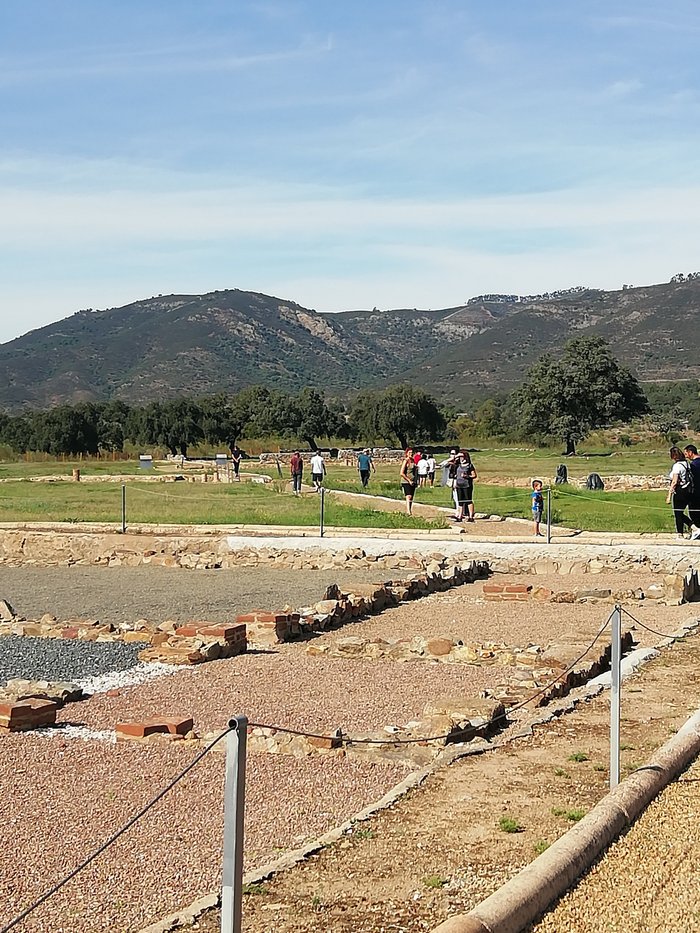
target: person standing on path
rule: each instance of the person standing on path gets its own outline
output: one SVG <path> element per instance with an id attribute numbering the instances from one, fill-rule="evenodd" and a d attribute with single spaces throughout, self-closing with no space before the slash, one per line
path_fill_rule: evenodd
<path id="1" fill-rule="evenodd" d="M 240 465 L 242 457 L 242 454 L 237 445 L 235 445 L 231 453 L 231 458 L 232 462 L 235 481 L 240 482 Z"/>
<path id="2" fill-rule="evenodd" d="M 544 485 L 541 480 L 537 479 L 532 481 L 532 492 L 531 496 L 534 531 L 534 536 L 543 536 L 540 530 L 540 526 L 543 514 L 544 506 L 544 502 L 542 490 Z"/>
<path id="3" fill-rule="evenodd" d="M 435 458 L 431 452 L 428 452 L 427 460 L 428 468 L 428 480 L 431 487 L 435 486 L 434 485 L 435 475 L 436 471 L 437 463 Z"/>
<path id="4" fill-rule="evenodd" d="M 477 473 L 467 449 L 462 449 L 459 453 L 455 468 L 454 483 L 457 505 L 455 521 L 461 522 L 467 513 L 467 521 L 473 523 L 475 512 L 473 500 L 473 482 L 477 477 Z"/>
<path id="5" fill-rule="evenodd" d="M 412 506 L 416 488 L 417 474 L 417 467 L 413 456 L 413 452 L 412 448 L 407 448 L 401 465 L 400 474 L 400 481 L 406 502 L 406 508 L 408 516 L 412 514 Z"/>
<path id="6" fill-rule="evenodd" d="M 368 485 L 370 476 L 370 472 L 376 472 L 376 470 L 369 449 L 366 449 L 357 455 L 357 467 L 362 485 L 365 489 Z"/>
<path id="7" fill-rule="evenodd" d="M 685 509 L 690 503 L 692 499 L 693 483 L 693 477 L 690 466 L 686 460 L 682 451 L 676 445 L 668 450 L 673 464 L 670 474 L 670 485 L 666 502 L 672 504 L 677 538 L 685 538 L 684 530 L 686 526 L 692 528 L 691 520 L 685 514 Z"/>
<path id="8" fill-rule="evenodd" d="M 691 532 L 691 539 L 696 540 L 700 539 L 700 459 L 696 445 L 689 444 L 683 449 L 691 472 L 692 482 L 693 487 L 691 501 L 689 505 L 689 516 L 695 529 Z"/>
<path id="9" fill-rule="evenodd" d="M 294 451 L 294 452 L 290 460 L 290 470 L 292 481 L 293 491 L 295 495 L 299 495 L 301 491 L 303 472 L 303 459 L 299 451 Z"/>
<path id="10" fill-rule="evenodd" d="M 417 468 L 418 482 L 419 486 L 427 486 L 428 480 L 429 466 L 427 457 L 424 452 L 417 464 Z"/>
<path id="11" fill-rule="evenodd" d="M 323 479 L 326 474 L 325 462 L 321 452 L 317 450 L 311 458 L 310 465 L 313 485 L 318 492 L 320 490 L 323 484 Z"/>

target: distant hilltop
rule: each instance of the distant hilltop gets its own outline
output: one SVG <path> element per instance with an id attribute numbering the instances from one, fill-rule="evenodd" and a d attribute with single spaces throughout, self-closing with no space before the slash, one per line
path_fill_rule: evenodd
<path id="1" fill-rule="evenodd" d="M 0 346 L 0 406 L 9 411 L 116 397 L 135 404 L 177 395 L 200 396 L 260 384 L 296 392 L 306 384 L 324 390 L 329 397 L 345 398 L 360 389 L 411 380 L 441 399 L 465 405 L 472 399 L 510 390 L 519 384 L 527 367 L 545 351 L 557 352 L 573 334 L 598 333 L 609 341 L 615 354 L 644 382 L 700 377 L 700 273 L 675 275 L 670 283 L 606 291 L 580 286 L 535 296 L 481 295 L 460 306 L 438 310 L 401 309 L 320 313 L 288 300 L 236 289 L 193 295 L 160 296 L 101 311 L 84 310 Z"/>

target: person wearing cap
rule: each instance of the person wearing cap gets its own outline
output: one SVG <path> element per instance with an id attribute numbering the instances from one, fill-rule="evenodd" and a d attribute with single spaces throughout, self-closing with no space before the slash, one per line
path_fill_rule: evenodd
<path id="1" fill-rule="evenodd" d="M 376 470 L 369 449 L 364 449 L 357 457 L 357 466 L 362 486 L 367 488 L 370 476 L 370 472 L 376 472 Z"/>

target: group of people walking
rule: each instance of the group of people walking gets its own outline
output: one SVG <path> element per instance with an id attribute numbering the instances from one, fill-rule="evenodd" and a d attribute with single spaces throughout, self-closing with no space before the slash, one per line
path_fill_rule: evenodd
<path id="1" fill-rule="evenodd" d="M 446 469 L 448 483 L 452 488 L 455 512 L 452 518 L 455 522 L 461 522 L 465 519 L 470 522 L 474 522 L 473 483 L 478 476 L 468 450 L 453 448 L 448 458 L 441 466 Z M 436 461 L 432 454 L 407 448 L 401 465 L 399 477 L 406 504 L 407 514 L 411 515 L 414 498 L 417 487 L 427 485 L 433 486 L 437 467 Z"/>
<path id="2" fill-rule="evenodd" d="M 682 450 L 676 446 L 671 447 L 669 452 L 673 466 L 670 473 L 670 484 L 666 502 L 672 506 L 677 537 L 686 538 L 685 528 L 689 528 L 691 540 L 700 540 L 700 459 L 696 445 L 688 444 Z M 688 515 L 684 514 L 687 508 Z"/>

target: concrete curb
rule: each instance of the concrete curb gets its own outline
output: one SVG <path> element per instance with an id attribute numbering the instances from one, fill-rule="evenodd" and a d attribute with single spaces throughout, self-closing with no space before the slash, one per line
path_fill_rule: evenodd
<path id="1" fill-rule="evenodd" d="M 546 911 L 554 900 L 562 896 L 599 856 L 640 814 L 648 805 L 700 752 L 700 708 L 689 718 L 681 729 L 642 767 L 632 774 L 594 807 L 586 817 L 513 878 L 467 914 L 454 916 L 436 927 L 431 933 L 519 933 Z"/>

